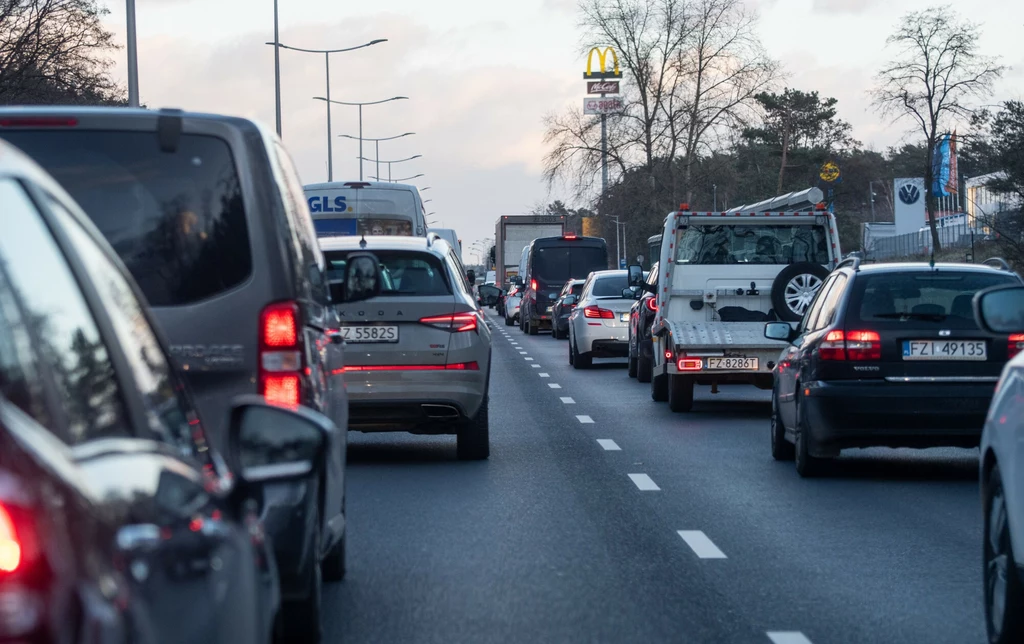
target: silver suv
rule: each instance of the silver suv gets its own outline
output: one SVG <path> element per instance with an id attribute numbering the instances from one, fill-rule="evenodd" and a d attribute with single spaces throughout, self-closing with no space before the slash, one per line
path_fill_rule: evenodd
<path id="1" fill-rule="evenodd" d="M 384 288 L 379 296 L 357 304 L 336 306 L 342 336 L 346 342 L 345 378 L 350 402 L 349 428 L 363 432 L 404 431 L 420 434 L 457 434 L 457 452 L 460 459 L 486 459 L 489 455 L 488 393 L 491 353 L 491 333 L 472 293 L 462 264 L 449 244 L 434 234 L 424 238 L 387 236 L 353 237 L 324 237 L 319 240 L 330 274 L 342 274 L 349 253 L 369 250 L 380 260 Z"/>

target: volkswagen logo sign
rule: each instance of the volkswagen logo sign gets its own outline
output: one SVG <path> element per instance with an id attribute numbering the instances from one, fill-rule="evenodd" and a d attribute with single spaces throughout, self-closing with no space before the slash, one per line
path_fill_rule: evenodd
<path id="1" fill-rule="evenodd" d="M 910 183 L 906 183 L 899 189 L 898 194 L 899 198 L 904 204 L 911 205 L 917 202 L 920 198 L 920 190 L 914 185 Z"/>

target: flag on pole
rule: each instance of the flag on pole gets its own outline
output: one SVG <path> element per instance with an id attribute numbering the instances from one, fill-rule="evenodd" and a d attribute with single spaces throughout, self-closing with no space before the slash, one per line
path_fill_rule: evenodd
<path id="1" fill-rule="evenodd" d="M 958 194 L 958 175 L 957 160 L 956 131 L 955 129 L 949 140 L 948 167 L 949 175 L 944 189 L 947 194 Z"/>

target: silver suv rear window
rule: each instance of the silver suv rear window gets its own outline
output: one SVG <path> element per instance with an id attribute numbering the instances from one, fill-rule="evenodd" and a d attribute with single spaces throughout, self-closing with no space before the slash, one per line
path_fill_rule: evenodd
<path id="1" fill-rule="evenodd" d="M 8 131 L 2 137 L 26 152 L 56 178 L 86 212 L 120 256 L 152 306 L 184 305 L 202 300 L 239 286 L 251 274 L 252 260 L 240 180 L 228 144 L 218 137 L 183 134 L 176 153 L 161 152 L 155 132 L 78 130 L 62 128 L 54 131 Z"/>
<path id="2" fill-rule="evenodd" d="M 707 265 L 746 264 L 769 265 L 785 265 L 801 262 L 826 264 L 830 261 L 826 229 L 817 225 L 771 224 L 695 225 L 691 223 L 681 237 L 676 256 L 676 263 Z"/>
<path id="3" fill-rule="evenodd" d="M 410 251 L 380 251 L 373 251 L 380 262 L 384 279 L 384 286 L 380 297 L 410 296 L 437 296 L 452 295 L 451 287 L 442 260 L 433 254 Z M 326 251 L 324 255 L 327 263 L 329 280 L 339 279 L 343 275 L 345 264 L 349 251 Z"/>

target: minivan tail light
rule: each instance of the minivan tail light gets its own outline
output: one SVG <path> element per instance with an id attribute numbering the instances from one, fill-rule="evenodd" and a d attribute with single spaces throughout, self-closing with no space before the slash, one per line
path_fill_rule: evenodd
<path id="1" fill-rule="evenodd" d="M 287 301 L 269 305 L 261 312 L 260 321 L 259 390 L 268 403 L 288 407 L 298 406 L 302 399 L 302 373 L 305 366 L 299 324 L 299 308 L 295 302 Z"/>
<path id="2" fill-rule="evenodd" d="M 1011 334 L 1008 339 L 1008 359 L 1012 359 L 1022 351 L 1024 351 L 1024 334 L 1018 334 Z"/>
<path id="3" fill-rule="evenodd" d="M 655 297 L 649 297 L 645 303 L 647 308 L 652 312 L 657 312 L 658 308 Z"/>
<path id="4" fill-rule="evenodd" d="M 531 289 L 534 291 L 536 291 L 538 287 L 537 281 L 534 279 L 532 280 L 531 281 Z"/>
<path id="5" fill-rule="evenodd" d="M 420 319 L 419 322 L 436 328 L 454 333 L 459 332 L 475 331 L 478 328 L 477 315 L 473 313 L 454 313 L 456 314 L 425 317 Z"/>
<path id="6" fill-rule="evenodd" d="M 598 319 L 614 319 L 615 316 L 613 311 L 601 308 L 595 305 L 584 307 L 584 314 L 585 318 Z"/>

